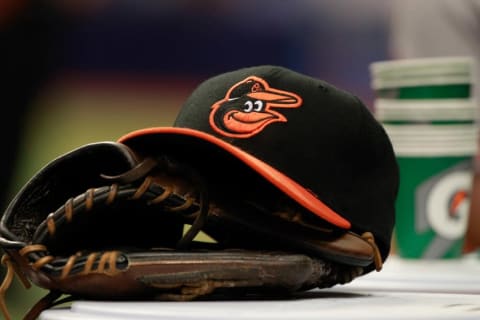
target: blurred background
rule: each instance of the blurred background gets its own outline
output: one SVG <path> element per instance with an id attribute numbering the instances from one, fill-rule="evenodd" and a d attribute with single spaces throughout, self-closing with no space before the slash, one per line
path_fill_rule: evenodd
<path id="1" fill-rule="evenodd" d="M 391 44 L 392 23 L 397 2 L 380 0 L 235 0 L 231 1 L 209 0 L 198 1 L 190 0 L 154 1 L 150 0 L 0 0 L 1 87 L 3 122 L 0 127 L 3 141 L 1 180 L 2 202 L 4 207 L 21 186 L 39 169 L 54 158 L 86 143 L 116 139 L 127 132 L 145 127 L 171 125 L 182 103 L 195 86 L 210 76 L 242 67 L 263 64 L 278 64 L 327 81 L 357 95 L 372 109 L 374 97 L 370 86 L 369 63 L 395 57 Z M 39 289 L 23 290 L 19 281 L 15 280 L 7 295 L 14 319 L 44 293 Z"/>
<path id="2" fill-rule="evenodd" d="M 223 1 L 82 0 L 2 0 L 1 19 L 3 65 L 1 74 L 4 79 L 2 108 L 11 115 L 3 117 L 2 136 L 7 137 L 8 149 L 3 154 L 10 159 L 12 171 L 1 174 L 13 174 L 12 180 L 6 177 L 1 181 L 11 181 L 10 190 L 14 192 L 38 169 L 57 155 L 88 142 L 117 139 L 120 135 L 141 127 L 170 125 L 184 99 L 195 86 L 212 75 L 247 66 L 262 64 L 279 64 L 326 80 L 338 86 L 350 89 L 368 103 L 372 102 L 372 92 L 369 86 L 368 63 L 387 58 L 387 41 L 388 4 L 378 0 L 349 1 L 344 0 Z"/>

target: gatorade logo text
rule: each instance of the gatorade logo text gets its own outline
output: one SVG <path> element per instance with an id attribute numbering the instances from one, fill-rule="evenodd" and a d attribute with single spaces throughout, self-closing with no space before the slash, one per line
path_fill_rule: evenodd
<path id="1" fill-rule="evenodd" d="M 426 212 L 427 218 L 433 230 L 437 233 L 445 238 L 454 240 L 462 238 L 466 231 L 468 219 L 468 213 L 470 201 L 467 191 L 469 190 L 471 181 L 471 173 L 467 171 L 456 171 L 445 176 L 434 185 L 427 200 L 426 207 Z"/>
<path id="2" fill-rule="evenodd" d="M 427 237 L 429 233 L 433 237 L 428 241 L 427 245 L 422 251 L 422 258 L 443 258 L 448 256 L 452 250 L 457 250 L 458 246 L 462 244 L 468 224 L 468 218 L 470 203 L 470 194 L 472 179 L 472 174 L 471 161 L 466 160 L 460 162 L 425 181 L 416 189 L 416 207 L 415 224 L 417 233 L 422 234 Z"/>
<path id="3" fill-rule="evenodd" d="M 273 88 L 263 79 L 255 76 L 251 76 L 232 86 L 228 91 L 223 99 L 217 102 L 212 105 L 209 120 L 211 127 L 218 133 L 227 137 L 242 138 L 250 137 L 260 132 L 268 125 L 277 122 L 287 122 L 287 118 L 281 113 L 274 109 L 279 108 L 294 108 L 299 107 L 302 103 L 302 98 L 293 93 Z"/>

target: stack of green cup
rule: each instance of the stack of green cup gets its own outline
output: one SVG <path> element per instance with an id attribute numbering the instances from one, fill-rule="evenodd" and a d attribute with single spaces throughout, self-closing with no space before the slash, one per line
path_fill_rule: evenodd
<path id="1" fill-rule="evenodd" d="M 392 142 L 400 168 L 400 188 L 396 206 L 397 215 L 394 240 L 397 254 L 401 257 L 428 259 L 456 258 L 461 256 L 468 219 L 473 173 L 473 160 L 477 150 L 477 113 L 478 107 L 473 88 L 475 83 L 474 67 L 475 61 L 470 57 L 439 57 L 429 58 L 394 60 L 374 62 L 370 66 L 371 86 L 375 93 L 374 114 L 383 125 Z"/>

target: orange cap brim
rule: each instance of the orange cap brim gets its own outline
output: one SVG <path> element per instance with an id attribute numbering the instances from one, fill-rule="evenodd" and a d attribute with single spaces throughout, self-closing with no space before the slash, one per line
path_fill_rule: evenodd
<path id="1" fill-rule="evenodd" d="M 313 194 L 286 175 L 259 159 L 246 152 L 241 149 L 205 132 L 188 128 L 174 127 L 153 127 L 151 128 L 146 128 L 134 131 L 127 134 L 118 139 L 118 142 L 125 143 L 132 139 L 137 139 L 143 136 L 160 135 L 168 134 L 171 135 L 179 135 L 188 136 L 208 142 L 220 148 L 234 156 L 250 167 L 280 190 L 290 197 L 305 208 L 319 217 L 336 226 L 348 230 L 351 226 L 350 222 L 341 216 L 329 207 Z"/>

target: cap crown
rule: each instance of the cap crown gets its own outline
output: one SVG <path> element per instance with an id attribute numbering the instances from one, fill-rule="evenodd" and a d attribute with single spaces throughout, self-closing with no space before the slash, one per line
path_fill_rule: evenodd
<path id="1" fill-rule="evenodd" d="M 356 232 L 372 231 L 384 256 L 388 251 L 395 217 L 394 205 L 399 184 L 398 167 L 390 140 L 382 127 L 367 108 L 357 97 L 326 82 L 282 67 L 265 65 L 241 69 L 213 77 L 200 84 L 186 101 L 176 119 L 174 126 L 192 128 L 215 136 L 255 156 L 297 182 L 350 222 Z"/>

